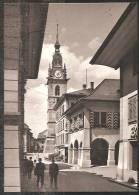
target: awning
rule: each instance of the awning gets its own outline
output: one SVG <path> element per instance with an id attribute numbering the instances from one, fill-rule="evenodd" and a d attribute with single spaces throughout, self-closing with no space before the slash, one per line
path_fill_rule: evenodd
<path id="1" fill-rule="evenodd" d="M 137 35 L 138 35 L 137 30 L 137 3 L 131 3 L 127 8 L 118 21 L 112 30 L 104 41 L 101 46 L 97 51 L 93 58 L 91 59 L 90 64 L 94 65 L 103 65 L 111 67 L 116 69 L 120 66 L 121 62 L 121 61 L 131 50 L 137 43 L 138 38 Z"/>

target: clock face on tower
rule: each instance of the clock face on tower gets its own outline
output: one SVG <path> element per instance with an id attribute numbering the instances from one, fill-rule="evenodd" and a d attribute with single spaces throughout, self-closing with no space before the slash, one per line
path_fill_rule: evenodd
<path id="1" fill-rule="evenodd" d="M 55 70 L 55 74 L 56 78 L 61 78 L 62 74 L 61 71 L 57 70 L 56 72 Z"/>

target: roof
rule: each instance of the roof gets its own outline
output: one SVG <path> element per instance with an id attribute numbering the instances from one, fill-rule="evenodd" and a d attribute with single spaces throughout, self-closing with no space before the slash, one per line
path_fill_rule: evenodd
<path id="1" fill-rule="evenodd" d="M 26 64 L 26 68 L 27 78 L 29 79 L 33 79 L 37 78 L 38 74 L 39 67 L 42 49 L 43 42 L 45 29 L 47 16 L 48 10 L 48 4 L 47 2 L 43 3 L 43 1 L 41 1 L 36 4 L 35 2 L 29 3 L 25 5 L 26 7 L 26 12 L 23 11 L 22 15 L 23 19 L 23 36 L 26 37 L 23 43 L 25 48 L 23 53 L 24 57 L 24 64 Z"/>
<path id="2" fill-rule="evenodd" d="M 86 89 L 83 89 L 71 92 L 66 94 L 68 96 L 76 95 L 74 96 L 78 95 L 76 96 L 80 95 L 84 95 L 82 96 L 87 95 L 91 94 L 90 93 L 90 88 Z"/>
<path id="3" fill-rule="evenodd" d="M 68 93 L 63 94 L 58 100 L 58 101 L 54 107 L 54 111 L 55 110 L 61 105 L 64 100 L 65 99 L 69 97 L 81 97 L 79 98 L 86 96 L 90 94 L 90 92 L 91 88 L 87 88 L 89 89 L 83 89 L 75 91 Z"/>
<path id="4" fill-rule="evenodd" d="M 91 95 L 88 96 L 82 99 L 89 100 L 110 100 L 115 101 L 115 100 L 119 101 L 120 97 L 120 92 L 119 94 L 120 86 L 120 80 L 118 79 L 104 79 L 94 90 Z"/>
<path id="5" fill-rule="evenodd" d="M 74 110 L 74 109 L 83 107 L 83 106 L 85 107 L 87 102 L 90 101 L 120 101 L 120 80 L 118 79 L 104 79 L 94 90 L 91 94 L 91 95 L 84 97 L 78 100 L 76 104 L 75 104 L 66 111 L 65 114 L 69 114 L 73 112 Z"/>
<path id="6" fill-rule="evenodd" d="M 109 66 L 116 69 L 121 65 L 121 61 L 129 51 L 131 51 L 134 46 L 137 42 L 138 38 L 137 27 L 137 3 L 130 3 L 129 5 L 124 12 L 117 22 L 100 47 L 97 51 L 93 58 L 91 59 L 90 64 L 94 64 L 103 65 Z"/>
<path id="7" fill-rule="evenodd" d="M 45 131 L 40 132 L 38 135 L 37 139 L 41 139 L 46 138 L 47 130 L 43 130 Z"/>

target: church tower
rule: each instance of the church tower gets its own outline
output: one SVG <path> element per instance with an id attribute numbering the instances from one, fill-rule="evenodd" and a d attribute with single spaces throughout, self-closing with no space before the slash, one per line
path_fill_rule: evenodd
<path id="1" fill-rule="evenodd" d="M 61 56 L 60 50 L 60 46 L 58 34 L 58 25 L 57 23 L 57 27 L 56 42 L 54 46 L 55 50 L 54 56 L 53 54 L 52 64 L 49 64 L 47 81 L 48 89 L 48 101 L 47 120 L 47 127 L 48 131 L 47 134 L 47 138 L 55 139 L 55 112 L 53 108 L 57 101 L 59 97 L 63 94 L 67 92 L 67 83 L 68 79 L 67 78 L 66 67 L 65 63 L 63 66 L 62 54 Z M 45 152 L 48 152 L 48 146 L 45 150 Z M 48 142 L 47 139 L 46 141 Z M 52 139 L 51 142 L 52 144 Z"/>

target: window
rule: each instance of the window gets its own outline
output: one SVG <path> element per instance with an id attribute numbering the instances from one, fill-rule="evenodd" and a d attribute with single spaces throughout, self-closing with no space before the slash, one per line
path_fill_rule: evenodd
<path id="1" fill-rule="evenodd" d="M 63 128 L 62 128 L 64 131 L 64 118 L 62 122 Z"/>
<path id="2" fill-rule="evenodd" d="M 105 128 L 106 126 L 106 112 L 94 112 L 94 126 L 97 127 L 101 127 Z"/>
<path id="3" fill-rule="evenodd" d="M 106 127 L 106 112 L 101 112 L 101 127 Z"/>
<path id="4" fill-rule="evenodd" d="M 99 112 L 94 112 L 94 127 L 99 127 Z"/>
<path id="5" fill-rule="evenodd" d="M 63 145 L 64 143 L 64 133 L 63 135 Z"/>
<path id="6" fill-rule="evenodd" d="M 58 84 L 55 88 L 55 96 L 60 96 L 60 88 Z"/>
<path id="7" fill-rule="evenodd" d="M 62 107 L 62 115 L 64 112 L 64 104 Z"/>
<path id="8" fill-rule="evenodd" d="M 78 130 L 78 126 L 77 117 L 74 117 L 74 130 Z"/>
<path id="9" fill-rule="evenodd" d="M 79 114 L 79 128 L 83 128 L 84 126 L 84 113 L 80 113 L 82 114 Z"/>
<path id="10" fill-rule="evenodd" d="M 73 119 L 70 119 L 70 131 L 72 132 L 74 129 L 74 123 Z"/>
<path id="11" fill-rule="evenodd" d="M 128 99 L 128 122 L 129 124 L 133 123 L 137 121 L 137 95 L 134 96 Z"/>
<path id="12" fill-rule="evenodd" d="M 65 142 L 68 143 L 68 134 L 66 134 L 65 137 Z"/>

